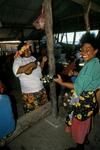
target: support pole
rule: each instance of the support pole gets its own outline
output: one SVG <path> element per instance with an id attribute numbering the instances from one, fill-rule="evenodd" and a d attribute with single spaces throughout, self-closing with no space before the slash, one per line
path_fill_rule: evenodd
<path id="1" fill-rule="evenodd" d="M 74 32 L 73 41 L 73 51 L 75 47 L 76 33 L 76 32 Z"/>
<path id="2" fill-rule="evenodd" d="M 91 6 L 91 1 L 89 0 L 87 1 L 85 1 L 84 10 L 84 18 L 86 26 L 86 31 L 89 32 L 90 30 L 89 16 L 89 14 Z"/>
<path id="3" fill-rule="evenodd" d="M 53 41 L 54 43 L 53 36 L 53 28 L 52 13 L 52 9 L 51 4 L 52 6 L 52 0 L 44 0 L 43 4 L 45 15 L 45 29 L 47 40 L 47 47 L 49 59 L 49 73 L 52 77 L 55 73 L 55 61 L 54 52 L 54 48 Z M 52 82 L 50 84 L 50 99 L 52 103 L 52 115 L 55 117 L 57 117 L 58 112 L 57 111 L 57 105 L 56 90 L 55 84 L 56 83 Z"/>
<path id="4" fill-rule="evenodd" d="M 61 35 L 61 41 L 60 42 L 64 41 L 63 40 L 64 34 L 63 32 Z"/>
<path id="5" fill-rule="evenodd" d="M 68 44 L 68 40 L 67 33 L 66 34 L 66 44 Z"/>

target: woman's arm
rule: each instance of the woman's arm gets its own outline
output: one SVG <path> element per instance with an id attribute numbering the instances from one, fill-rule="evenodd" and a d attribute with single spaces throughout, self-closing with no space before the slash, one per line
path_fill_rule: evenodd
<path id="1" fill-rule="evenodd" d="M 42 59 L 42 60 L 40 64 L 41 69 L 43 69 L 44 65 L 48 58 L 46 57 L 48 56 L 44 56 Z"/>
<path id="2" fill-rule="evenodd" d="M 33 70 L 34 69 L 37 67 L 37 63 L 35 62 L 30 62 L 30 63 L 23 66 L 20 66 L 17 72 L 17 74 L 26 73 L 26 74 L 30 74 Z"/>
<path id="3" fill-rule="evenodd" d="M 74 89 L 74 84 L 70 82 L 63 82 L 63 81 L 60 75 L 58 75 L 58 78 L 55 78 L 54 81 L 62 86 L 66 87 L 70 89 Z"/>

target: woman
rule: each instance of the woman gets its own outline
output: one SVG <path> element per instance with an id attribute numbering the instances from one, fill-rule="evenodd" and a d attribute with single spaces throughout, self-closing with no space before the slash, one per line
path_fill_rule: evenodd
<path id="1" fill-rule="evenodd" d="M 95 97 L 95 93 L 100 87 L 100 61 L 96 56 L 99 51 L 98 46 L 98 39 L 93 35 L 95 34 L 87 33 L 83 35 L 80 41 L 80 45 L 81 49 L 80 48 L 80 53 L 83 58 L 85 62 L 84 66 L 79 73 L 74 83 L 67 82 L 63 82 L 60 75 L 58 75 L 58 78 L 54 79 L 54 81 L 62 86 L 66 87 L 72 90 L 71 93 L 71 95 L 68 103 L 67 110 L 66 123 L 68 127 L 69 128 L 73 139 L 77 145 L 74 147 L 69 148 L 68 150 L 75 150 L 73 149 L 80 150 L 84 150 L 84 143 L 86 142 L 86 138 L 87 138 L 90 131 L 91 125 L 91 120 L 93 115 L 97 108 L 97 102 Z"/>
<path id="2" fill-rule="evenodd" d="M 39 106 L 45 104 L 43 103 L 47 102 L 47 97 L 46 92 L 44 88 L 43 83 L 40 79 L 42 78 L 42 74 L 41 72 L 44 65 L 47 60 L 46 56 L 45 58 L 44 56 L 42 60 L 40 65 L 40 63 L 36 61 L 36 58 L 31 55 L 31 51 L 30 46 L 28 43 L 25 43 L 20 50 L 16 53 L 13 65 L 13 71 L 16 77 L 18 77 L 20 81 L 21 88 L 22 94 L 24 105 L 24 110 L 25 112 L 29 112 L 35 109 Z"/>

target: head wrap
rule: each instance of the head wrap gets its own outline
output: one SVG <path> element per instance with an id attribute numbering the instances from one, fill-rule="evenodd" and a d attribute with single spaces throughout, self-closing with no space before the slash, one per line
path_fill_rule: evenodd
<path id="1" fill-rule="evenodd" d="M 15 58 L 16 58 L 20 56 L 25 53 L 25 50 L 29 49 L 30 46 L 29 43 L 25 43 L 21 48 L 20 50 L 16 51 L 16 53 L 14 57 Z"/>

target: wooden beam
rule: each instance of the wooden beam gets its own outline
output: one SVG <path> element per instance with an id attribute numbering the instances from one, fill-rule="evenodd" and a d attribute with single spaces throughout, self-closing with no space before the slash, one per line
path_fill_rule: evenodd
<path id="1" fill-rule="evenodd" d="M 84 0 L 72 0 L 72 1 L 81 5 L 84 5 Z"/>
<path id="2" fill-rule="evenodd" d="M 90 25 L 89 18 L 89 14 L 91 6 L 91 0 L 87 0 L 84 6 L 83 5 L 84 11 L 84 18 L 86 27 L 86 31 L 89 32 L 90 30 Z"/>
<path id="3" fill-rule="evenodd" d="M 94 10 L 96 12 L 100 12 L 100 6 L 95 3 L 91 1 L 91 10 Z M 84 6 L 86 2 L 86 0 L 71 0 L 74 2 Z"/>
<path id="4" fill-rule="evenodd" d="M 100 12 L 100 6 L 95 3 L 91 2 L 92 4 L 91 5 L 91 9 L 97 12 Z"/>
<path id="5" fill-rule="evenodd" d="M 68 44 L 68 40 L 67 33 L 66 34 L 66 44 Z"/>
<path id="6" fill-rule="evenodd" d="M 76 32 L 74 32 L 73 41 L 73 50 L 75 48 L 75 44 L 76 36 Z"/>
<path id="7" fill-rule="evenodd" d="M 84 13 L 80 13 L 76 14 L 73 14 L 59 19 L 58 22 L 60 22 L 64 20 L 74 18 L 79 17 L 84 15 Z"/>
<path id="8" fill-rule="evenodd" d="M 60 42 L 62 42 L 63 41 L 64 33 L 61 34 L 61 38 Z"/>
<path id="9" fill-rule="evenodd" d="M 45 29 L 47 40 L 47 45 L 49 64 L 49 72 L 50 76 L 54 76 L 55 74 L 55 61 L 54 52 L 54 48 L 53 41 L 54 43 L 53 36 L 53 26 L 52 11 L 52 6 L 51 8 L 52 4 L 52 0 L 44 0 L 43 4 L 44 8 L 45 16 Z M 55 82 L 51 82 L 50 85 L 50 99 L 52 102 L 52 115 L 55 117 L 57 117 L 57 112 L 58 114 L 57 108 L 57 104 L 56 91 Z"/>
<path id="10" fill-rule="evenodd" d="M 100 40 L 100 31 L 99 29 L 97 36 L 97 38 L 99 38 Z"/>

